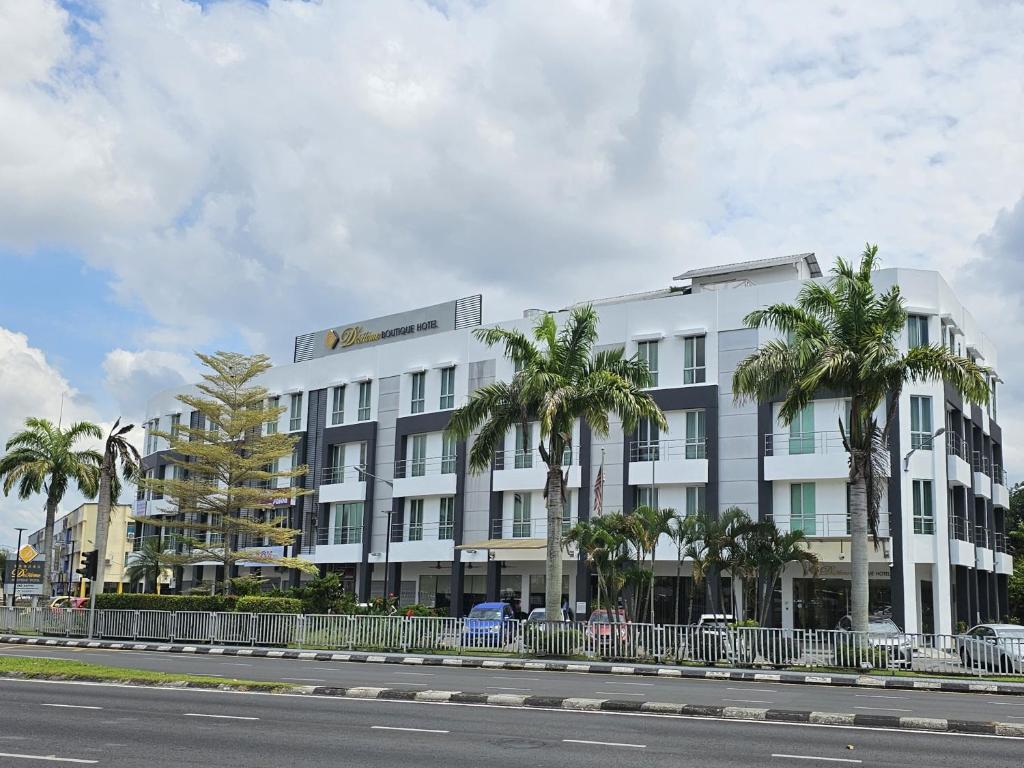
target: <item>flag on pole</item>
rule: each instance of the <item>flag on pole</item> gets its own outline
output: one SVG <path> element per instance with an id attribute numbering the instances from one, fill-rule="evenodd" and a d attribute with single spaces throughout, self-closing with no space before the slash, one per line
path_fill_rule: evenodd
<path id="1" fill-rule="evenodd" d="M 604 451 L 602 448 L 602 457 L 600 466 L 596 477 L 594 489 L 594 511 L 596 515 L 601 515 L 603 506 L 604 467 Z"/>

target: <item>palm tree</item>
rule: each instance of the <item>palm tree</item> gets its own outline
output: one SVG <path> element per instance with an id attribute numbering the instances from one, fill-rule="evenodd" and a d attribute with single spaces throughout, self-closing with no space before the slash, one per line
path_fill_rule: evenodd
<path id="1" fill-rule="evenodd" d="M 677 549 L 676 576 L 676 592 L 674 616 L 674 623 L 679 625 L 680 609 L 679 597 L 682 577 L 681 572 L 683 561 L 689 551 L 697 545 L 699 541 L 696 514 L 682 516 L 676 515 L 673 524 L 668 532 Z M 692 614 L 693 589 L 691 589 L 689 602 Z M 687 622 L 691 618 L 688 613 Z"/>
<path id="2" fill-rule="evenodd" d="M 76 444 L 83 439 L 102 439 L 102 433 L 99 427 L 89 422 L 77 422 L 64 429 L 46 419 L 31 417 L 25 420 L 26 429 L 12 436 L 6 443 L 6 453 L 0 460 L 0 471 L 5 497 L 17 485 L 19 498 L 26 499 L 37 493 L 46 493 L 45 512 L 44 553 L 49 562 L 53 549 L 53 529 L 56 512 L 70 484 L 74 483 L 85 497 L 90 498 L 96 496 L 102 457 L 95 449 L 76 450 Z M 48 599 L 52 592 L 50 566 L 43 570 L 42 595 Z"/>
<path id="3" fill-rule="evenodd" d="M 802 287 L 795 304 L 777 304 L 749 313 L 744 322 L 751 328 L 771 328 L 789 337 L 767 342 L 737 366 L 732 385 L 736 400 L 755 399 L 764 403 L 783 395 L 780 420 L 788 425 L 820 391 L 836 392 L 850 401 L 850 424 L 839 426 L 849 457 L 852 585 L 851 614 L 855 631 L 868 630 L 868 529 L 877 534 L 878 511 L 889 463 L 889 438 L 902 390 L 909 383 L 944 380 L 968 400 L 984 404 L 989 397 L 985 368 L 941 345 L 920 345 L 904 353 L 897 346 L 908 317 L 899 285 L 878 295 L 871 282 L 877 260 L 877 246 L 867 245 L 858 266 L 839 258 L 827 283 L 809 282 Z M 887 401 L 884 424 L 879 425 L 874 412 Z"/>
<path id="4" fill-rule="evenodd" d="M 503 344 L 505 355 L 512 360 L 518 371 L 509 382 L 498 381 L 474 391 L 466 405 L 453 412 L 448 431 L 459 440 L 468 440 L 476 432 L 468 463 L 477 473 L 489 467 L 496 451 L 502 446 L 507 432 L 517 426 L 527 434 L 533 421 L 539 421 L 541 443 L 537 448 L 547 468 L 545 491 L 547 514 L 546 587 L 545 608 L 548 616 L 558 615 L 561 605 L 562 563 L 562 513 L 567 487 L 562 463 L 567 449 L 571 452 L 573 427 L 577 420 L 585 420 L 596 435 L 608 435 L 610 413 L 617 415 L 626 431 L 633 430 L 640 419 L 648 419 L 667 429 L 664 415 L 644 388 L 653 383 L 646 363 L 634 357 L 626 359 L 622 348 L 594 353 L 598 335 L 598 315 L 590 305 L 574 308 L 560 331 L 553 314 L 545 313 L 533 327 L 533 340 L 519 330 L 498 327 L 474 330 L 475 336 L 488 346 Z"/>
<path id="5" fill-rule="evenodd" d="M 140 549 L 133 552 L 126 571 L 127 580 L 132 584 L 142 580 L 145 588 L 151 581 L 156 585 L 155 590 L 159 593 L 159 577 L 167 566 L 166 556 L 158 536 L 145 539 Z"/>
<path id="6" fill-rule="evenodd" d="M 753 615 L 761 626 L 767 625 L 773 595 L 779 579 L 786 566 L 791 563 L 799 563 L 804 573 L 817 571 L 818 557 L 808 550 L 808 542 L 805 533 L 800 529 L 781 533 L 773 521 L 765 520 L 753 524 L 742 538 L 740 558 L 743 562 L 743 569 L 754 581 L 754 600 Z"/>
<path id="7" fill-rule="evenodd" d="M 575 544 L 584 556 L 590 568 L 595 573 L 597 580 L 597 591 L 596 608 L 600 608 L 602 604 L 602 595 L 606 594 L 605 585 L 608 569 L 612 554 L 618 549 L 619 543 L 606 526 L 601 524 L 602 517 L 592 521 L 579 521 L 567 532 L 564 538 L 565 542 Z"/>
<path id="8" fill-rule="evenodd" d="M 94 587 L 94 594 L 103 594 L 105 578 L 105 564 L 108 530 L 112 506 L 120 496 L 121 486 L 117 472 L 119 466 L 124 482 L 135 482 L 139 476 L 142 459 L 136 448 L 125 437 L 133 428 L 133 423 L 121 427 L 119 418 L 114 424 L 106 438 L 99 479 L 95 540 L 97 551 L 97 569 Z"/>
<path id="9" fill-rule="evenodd" d="M 661 535 L 670 533 L 672 523 L 676 515 L 675 510 L 670 508 L 660 509 L 642 505 L 626 517 L 626 523 L 631 542 L 636 550 L 638 573 L 638 585 L 647 580 L 649 620 L 654 621 L 656 545 Z M 649 579 L 639 577 L 648 553 L 651 560 L 651 567 Z M 639 593 L 636 597 L 636 614 L 639 619 L 641 601 Z"/>
<path id="10" fill-rule="evenodd" d="M 736 507 L 730 507 L 717 516 L 705 510 L 694 515 L 694 532 L 695 541 L 686 553 L 694 559 L 694 577 L 696 586 L 698 568 L 700 572 L 700 580 L 704 581 L 709 573 L 715 576 L 719 612 L 724 614 L 724 598 L 722 594 L 722 572 L 735 567 L 738 541 L 749 529 L 752 523 L 746 512 Z M 734 579 L 739 575 L 731 570 L 730 575 Z"/>

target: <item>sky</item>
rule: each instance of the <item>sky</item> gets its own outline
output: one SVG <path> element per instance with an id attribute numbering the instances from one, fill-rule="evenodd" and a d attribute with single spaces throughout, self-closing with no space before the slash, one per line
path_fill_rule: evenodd
<path id="1" fill-rule="evenodd" d="M 857 3 L 646 0 L 485 1 L 17 0 L 0 8 L 0 442 L 29 415 L 98 421 L 139 420 L 148 394 L 194 377 L 193 350 L 262 351 L 285 363 L 295 333 L 481 292 L 486 321 L 518 316 L 524 307 L 560 307 L 575 300 L 666 286 L 674 274 L 699 266 L 813 250 L 826 267 L 837 256 L 856 257 L 867 241 L 879 244 L 883 265 L 939 269 L 999 346 L 1000 413 L 1011 480 L 1024 460 L 1018 437 L 1024 425 L 1024 141 L 1024 2 L 1006 0 Z M 12 543 L 11 526 L 40 526 L 42 499 L 0 498 L 0 544 Z"/>

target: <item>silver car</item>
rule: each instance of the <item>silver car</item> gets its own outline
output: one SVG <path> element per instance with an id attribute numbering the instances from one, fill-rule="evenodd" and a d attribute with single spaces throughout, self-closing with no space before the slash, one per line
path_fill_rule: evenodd
<path id="1" fill-rule="evenodd" d="M 870 615 L 866 639 L 869 648 L 885 650 L 888 657 L 888 664 L 892 666 L 908 667 L 912 665 L 913 657 L 912 641 L 891 618 L 883 616 Z M 838 623 L 835 629 L 845 632 L 853 632 L 852 616 L 846 615 Z"/>
<path id="2" fill-rule="evenodd" d="M 958 651 L 963 664 L 968 668 L 1010 673 L 1024 673 L 1024 626 L 1009 624 L 981 624 L 970 629 L 966 634 L 956 636 Z"/>

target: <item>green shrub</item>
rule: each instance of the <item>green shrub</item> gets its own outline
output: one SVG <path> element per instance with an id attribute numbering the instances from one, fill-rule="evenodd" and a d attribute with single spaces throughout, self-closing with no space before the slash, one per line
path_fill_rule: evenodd
<path id="1" fill-rule="evenodd" d="M 295 598 L 281 597 L 268 597 L 255 595 L 257 596 L 246 596 L 238 598 L 235 609 L 240 612 L 253 613 L 280 613 L 297 614 L 302 613 L 303 604 L 301 600 Z"/>
<path id="2" fill-rule="evenodd" d="M 254 576 L 244 576 L 233 578 L 229 580 L 231 593 L 237 596 L 242 597 L 254 595 L 260 595 L 262 591 L 262 585 L 268 581 L 268 579 Z"/>
<path id="3" fill-rule="evenodd" d="M 354 597 L 344 590 L 341 579 L 337 573 L 329 573 L 323 576 L 318 576 L 307 583 L 291 589 L 291 596 L 302 601 L 302 612 L 308 614 L 351 613 L 355 605 Z"/>
<path id="4" fill-rule="evenodd" d="M 226 612 L 235 610 L 236 598 L 231 596 L 189 595 L 165 595 L 130 593 L 123 594 L 105 593 L 96 597 L 96 608 L 103 609 L 150 610 L 171 611 L 197 611 Z"/>

